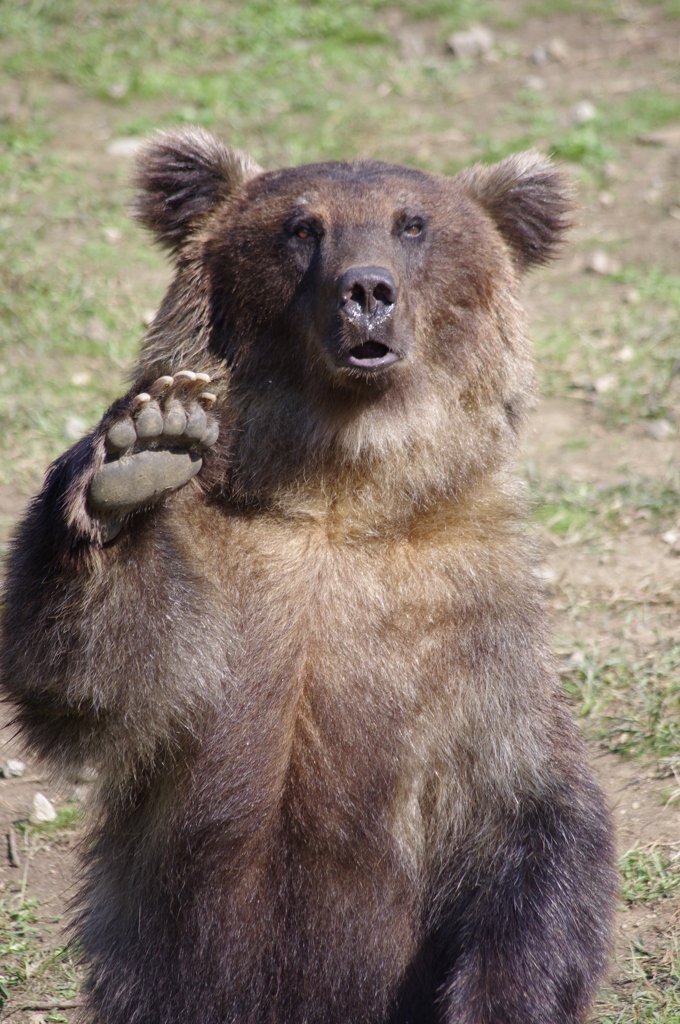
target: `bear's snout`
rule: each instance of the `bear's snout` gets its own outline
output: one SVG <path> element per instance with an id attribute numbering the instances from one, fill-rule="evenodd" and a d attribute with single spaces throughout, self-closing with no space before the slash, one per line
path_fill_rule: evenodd
<path id="1" fill-rule="evenodd" d="M 339 301 L 342 312 L 353 320 L 362 315 L 380 322 L 392 312 L 397 300 L 397 287 L 389 270 L 383 267 L 367 266 L 369 267 L 352 267 L 343 274 L 339 283 Z"/>
<path id="2" fill-rule="evenodd" d="M 346 365 L 365 370 L 382 369 L 399 360 L 401 356 L 393 350 L 388 341 L 391 325 L 390 321 L 396 305 L 398 290 L 391 273 L 386 267 L 370 266 L 350 267 L 343 273 L 338 282 L 338 307 L 344 319 L 360 334 L 361 342 L 353 346 L 341 361 Z"/>

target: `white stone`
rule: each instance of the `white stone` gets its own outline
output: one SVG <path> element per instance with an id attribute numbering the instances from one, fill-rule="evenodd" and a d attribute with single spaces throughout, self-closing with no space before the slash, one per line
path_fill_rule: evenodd
<path id="1" fill-rule="evenodd" d="M 594 105 L 589 100 L 583 100 L 574 106 L 571 111 L 571 120 L 574 125 L 581 125 L 587 123 L 593 120 L 597 117 L 597 111 Z"/>
<path id="2" fill-rule="evenodd" d="M 39 792 L 34 795 L 32 802 L 32 808 L 30 814 L 30 821 L 37 823 L 42 823 L 54 821 L 57 817 L 57 813 L 51 801 L 41 793 Z"/>
<path id="3" fill-rule="evenodd" d="M 72 441 L 78 440 L 83 437 L 87 430 L 87 423 L 80 416 L 69 416 L 65 423 L 63 432 L 66 439 Z"/>
<path id="4" fill-rule="evenodd" d="M 111 156 L 130 159 L 141 149 L 144 144 L 144 138 L 129 136 L 131 137 L 123 137 L 112 139 L 106 147 L 107 154 Z"/>
<path id="5" fill-rule="evenodd" d="M 529 58 L 530 62 L 539 65 L 543 65 L 547 63 L 549 59 L 549 55 L 546 47 L 542 45 L 537 45 L 532 51 Z"/>
<path id="6" fill-rule="evenodd" d="M 601 250 L 597 250 L 592 253 L 587 265 L 586 269 L 592 272 L 603 275 L 609 275 L 617 273 L 620 269 L 620 263 L 607 253 Z"/>
<path id="7" fill-rule="evenodd" d="M 523 84 L 526 89 L 537 92 L 543 91 L 546 87 L 546 80 L 538 76 L 529 76 L 524 80 Z"/>
<path id="8" fill-rule="evenodd" d="M 618 382 L 617 377 L 613 374 L 606 374 L 594 380 L 593 385 L 597 394 L 603 394 L 616 389 Z"/>
<path id="9" fill-rule="evenodd" d="M 456 58 L 477 57 L 490 53 L 494 40 L 491 32 L 481 25 L 473 26 L 466 32 L 454 32 L 447 41 L 449 47 Z"/>
<path id="10" fill-rule="evenodd" d="M 0 769 L 0 775 L 5 778 L 18 777 L 22 776 L 25 770 L 25 763 L 19 760 L 13 759 L 9 759 Z"/>
<path id="11" fill-rule="evenodd" d="M 635 351 L 632 346 L 628 345 L 624 345 L 616 354 L 616 359 L 621 362 L 629 362 L 633 360 L 635 355 Z"/>
<path id="12" fill-rule="evenodd" d="M 114 99 L 123 99 L 126 95 L 128 90 L 126 84 L 122 82 L 116 82 L 111 85 L 107 91 L 109 96 Z"/>
<path id="13" fill-rule="evenodd" d="M 680 538 L 680 534 L 676 530 L 672 529 L 666 532 L 662 535 L 661 540 L 665 543 L 671 546 L 675 545 Z"/>
<path id="14" fill-rule="evenodd" d="M 663 440 L 670 436 L 673 432 L 672 424 L 666 418 L 660 418 L 650 422 L 646 429 L 646 434 L 656 440 Z"/>
<path id="15" fill-rule="evenodd" d="M 567 61 L 570 55 L 570 50 L 567 43 L 563 39 L 555 37 L 548 44 L 547 50 L 551 58 L 557 61 L 562 62 Z"/>

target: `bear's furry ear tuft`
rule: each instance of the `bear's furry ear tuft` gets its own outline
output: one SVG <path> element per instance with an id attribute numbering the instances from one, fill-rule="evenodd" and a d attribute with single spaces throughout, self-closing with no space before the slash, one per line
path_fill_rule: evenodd
<path id="1" fill-rule="evenodd" d="M 133 181 L 138 193 L 132 205 L 133 216 L 152 231 L 161 245 L 173 252 L 177 252 L 193 232 L 201 218 L 245 183 L 261 172 L 261 168 L 247 155 L 238 150 L 225 148 L 214 136 L 199 127 L 189 127 L 158 133 L 137 155 Z"/>
<path id="2" fill-rule="evenodd" d="M 555 167 L 549 159 L 536 151 L 530 151 L 506 158 L 493 166 L 476 165 L 459 173 L 457 179 L 473 199 L 478 202 L 492 219 L 511 250 L 521 269 L 548 262 L 554 256 L 566 230 L 572 225 L 573 198 L 570 184 L 566 176 Z"/>

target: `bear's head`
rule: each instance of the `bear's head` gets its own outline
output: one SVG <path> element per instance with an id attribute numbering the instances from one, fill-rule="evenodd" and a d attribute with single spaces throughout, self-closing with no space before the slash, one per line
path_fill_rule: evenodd
<path id="1" fill-rule="evenodd" d="M 512 446 L 532 393 L 532 373 L 522 314 L 516 299 L 518 281 L 525 269 L 549 260 L 569 223 L 570 193 L 562 176 L 546 158 L 534 152 L 513 156 L 492 167 L 477 165 L 450 178 L 380 162 L 328 163 L 263 172 L 248 156 L 225 148 L 206 132 L 194 128 L 159 134 L 138 158 L 135 214 L 177 259 L 177 274 L 148 337 L 144 366 L 146 374 L 217 364 L 228 367 L 234 466 L 257 463 L 259 480 L 271 456 L 288 478 L 313 461 L 335 451 L 344 462 L 400 453 L 413 460 L 436 455 L 439 477 L 446 462 L 449 489 L 498 463 Z"/>

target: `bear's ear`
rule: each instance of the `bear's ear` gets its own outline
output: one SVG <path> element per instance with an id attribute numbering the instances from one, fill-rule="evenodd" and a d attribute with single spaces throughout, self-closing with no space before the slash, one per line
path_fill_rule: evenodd
<path id="1" fill-rule="evenodd" d="M 534 150 L 507 158 L 492 166 L 476 165 L 461 172 L 456 178 L 475 201 L 480 204 L 492 219 L 511 250 L 521 269 L 548 262 L 554 254 L 564 234 L 572 224 L 573 199 L 569 180 L 546 157 Z"/>
<path id="2" fill-rule="evenodd" d="M 173 252 L 177 252 L 193 232 L 202 217 L 246 182 L 261 172 L 261 168 L 246 154 L 234 149 L 228 150 L 213 136 L 201 128 L 187 127 L 157 134 L 137 155 L 133 181 L 138 193 L 132 205 L 132 215 L 152 231 L 161 245 Z"/>

